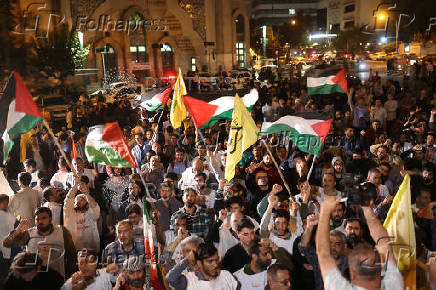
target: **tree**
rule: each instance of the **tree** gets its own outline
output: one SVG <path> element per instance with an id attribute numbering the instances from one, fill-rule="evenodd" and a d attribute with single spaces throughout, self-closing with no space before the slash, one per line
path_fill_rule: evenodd
<path id="1" fill-rule="evenodd" d="M 333 40 L 333 46 L 337 51 L 341 51 L 347 53 L 351 53 L 355 54 L 364 52 L 364 46 L 360 44 L 368 42 L 371 37 L 370 35 L 362 33 L 358 27 L 355 27 L 351 30 L 341 31 L 338 35 L 338 37 Z"/>
<path id="2" fill-rule="evenodd" d="M 32 50 L 32 63 L 33 69 L 37 72 L 36 76 L 41 76 L 49 79 L 52 83 L 44 82 L 42 89 L 52 88 L 55 86 L 59 85 L 65 89 L 65 81 L 67 77 L 75 74 L 76 70 L 83 67 L 89 52 L 89 46 L 85 48 L 82 48 L 77 33 L 74 29 L 70 31 L 67 25 L 62 25 L 52 31 L 51 31 L 48 38 L 34 39 Z"/>

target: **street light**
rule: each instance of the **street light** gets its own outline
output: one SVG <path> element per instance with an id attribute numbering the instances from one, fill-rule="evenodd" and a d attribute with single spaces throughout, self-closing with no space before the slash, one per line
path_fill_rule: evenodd
<path id="1" fill-rule="evenodd" d="M 386 19 L 387 15 L 384 13 L 379 13 L 377 16 L 378 20 L 382 20 Z"/>
<path id="2" fill-rule="evenodd" d="M 296 21 L 295 20 L 291 20 L 291 25 L 296 25 Z"/>

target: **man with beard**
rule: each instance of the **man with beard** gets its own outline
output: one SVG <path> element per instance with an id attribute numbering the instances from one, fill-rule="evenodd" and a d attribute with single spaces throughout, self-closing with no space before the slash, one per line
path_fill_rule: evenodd
<path id="1" fill-rule="evenodd" d="M 175 221 L 175 217 L 180 213 L 185 213 L 187 216 L 187 230 L 192 233 L 203 238 L 205 237 L 209 228 L 212 223 L 211 217 L 207 211 L 199 206 L 195 205 L 195 203 L 199 194 L 196 188 L 191 187 L 187 187 L 184 191 L 183 198 L 184 206 L 182 207 L 176 212 L 171 216 L 170 225 L 171 228 L 174 228 Z"/>
<path id="2" fill-rule="evenodd" d="M 125 219 L 126 218 L 125 214 L 125 210 L 129 204 L 134 204 L 138 205 L 142 210 L 143 206 L 142 199 L 145 195 L 146 191 L 142 182 L 137 180 L 131 179 L 128 186 L 128 194 L 126 198 L 126 195 L 122 196 L 123 200 L 118 212 L 118 220 L 120 221 Z"/>
<path id="3" fill-rule="evenodd" d="M 269 179 L 272 183 L 273 184 L 283 184 L 282 180 L 280 176 L 276 167 L 274 166 L 272 158 L 269 154 L 265 154 L 263 157 L 263 161 L 261 163 L 262 167 L 267 173 L 269 177 Z"/>
<path id="4" fill-rule="evenodd" d="M 241 290 L 259 289 L 264 289 L 267 283 L 267 268 L 273 263 L 278 263 L 286 265 L 290 268 L 292 268 L 292 257 L 282 248 L 277 247 L 276 245 L 267 239 L 255 240 L 250 247 L 249 254 L 251 258 L 251 262 L 233 274 L 241 284 Z"/>
<path id="5" fill-rule="evenodd" d="M 61 290 L 80 289 L 86 289 L 90 290 L 95 289 L 111 289 L 112 286 L 110 278 L 110 274 L 104 269 L 97 269 L 98 263 L 98 256 L 96 252 L 90 249 L 84 249 L 79 251 L 77 255 L 77 263 L 79 270 L 73 274 L 71 278 L 66 281 Z"/>
<path id="6" fill-rule="evenodd" d="M 206 179 L 207 177 L 205 173 L 199 173 L 195 175 L 195 179 L 194 180 L 198 190 L 200 194 L 199 195 L 197 199 L 197 204 L 203 206 L 203 205 L 207 208 L 214 208 L 216 192 L 209 187 L 208 187 L 206 183 Z"/>
<path id="7" fill-rule="evenodd" d="M 217 289 L 237 289 L 238 283 L 231 273 L 225 270 L 220 270 L 219 265 L 219 258 L 217 249 L 212 244 L 206 243 L 201 243 L 195 252 L 190 252 L 189 255 L 195 255 L 197 269 L 198 270 L 184 273 L 183 272 L 188 266 L 188 259 L 192 259 L 192 257 L 187 258 L 177 265 L 167 274 L 166 278 L 168 283 L 177 290 Z"/>
<path id="8" fill-rule="evenodd" d="M 76 180 L 74 185 L 67 195 L 64 202 L 64 225 L 70 232 L 72 236 L 76 249 L 88 248 L 98 252 L 100 248 L 100 239 L 96 221 L 100 218 L 100 208 L 93 198 L 90 196 L 88 184 L 86 182 L 86 176 L 82 176 L 81 180 Z M 81 194 L 77 194 L 79 190 Z"/>
<path id="9" fill-rule="evenodd" d="M 133 237 L 134 237 L 134 233 L 132 224 L 128 220 L 119 221 L 116 227 L 117 240 L 107 245 L 104 251 L 104 256 L 103 263 L 112 264 L 117 264 L 121 268 L 123 264 L 130 256 L 139 257 L 144 254 L 144 243 L 136 242 Z"/>
<path id="10" fill-rule="evenodd" d="M 352 249 L 356 244 L 362 240 L 363 234 L 362 222 L 357 218 L 351 218 L 346 220 L 345 224 L 345 228 L 344 232 L 346 236 L 348 248 Z"/>
<path id="11" fill-rule="evenodd" d="M 158 199 L 154 205 L 156 209 L 160 214 L 159 223 L 160 221 L 160 227 L 162 231 L 167 231 L 170 227 L 170 222 L 171 216 L 181 208 L 184 205 L 174 197 L 174 188 L 173 184 L 167 182 L 163 182 L 160 186 L 160 199 Z"/>
<path id="12" fill-rule="evenodd" d="M 38 253 L 45 265 L 48 265 L 59 273 L 64 277 L 68 278 L 75 271 L 76 251 L 70 232 L 64 227 L 60 225 L 56 226 L 52 225 L 52 214 L 50 209 L 46 207 L 40 207 L 35 212 L 35 227 L 31 227 L 28 220 L 22 219 L 18 227 L 9 234 L 3 241 L 3 246 L 7 248 L 15 248 L 23 246 L 27 246 L 27 251 L 31 253 Z M 47 259 L 50 255 L 50 260 Z"/>
<path id="13" fill-rule="evenodd" d="M 338 203 L 336 206 L 335 210 L 332 212 L 330 222 L 330 229 L 333 230 L 337 230 L 343 232 L 345 228 L 345 212 L 346 208 L 344 203 Z"/>
<path id="14" fill-rule="evenodd" d="M 312 266 L 314 270 L 314 274 L 316 289 L 322 289 L 323 283 L 320 267 L 314 244 L 312 243 L 312 239 L 317 226 L 319 218 L 319 215 L 309 215 L 307 218 L 307 226 L 305 231 L 298 246 L 301 252 L 307 260 Z M 348 270 L 348 263 L 346 257 L 345 251 L 346 247 L 346 237 L 341 231 L 336 229 L 330 231 L 330 252 L 336 263 L 339 269 L 344 276 L 348 275 L 347 268 Z M 330 224 L 333 215 L 333 211 L 330 217 Z M 338 205 L 336 205 L 335 212 L 338 208 Z"/>
<path id="15" fill-rule="evenodd" d="M 140 257 L 136 257 L 132 256 L 125 260 L 123 264 L 123 270 L 118 277 L 115 285 L 114 290 L 121 290 L 121 289 L 125 290 L 129 289 L 132 290 L 136 290 L 151 289 L 149 273 L 146 270 L 145 264 Z"/>

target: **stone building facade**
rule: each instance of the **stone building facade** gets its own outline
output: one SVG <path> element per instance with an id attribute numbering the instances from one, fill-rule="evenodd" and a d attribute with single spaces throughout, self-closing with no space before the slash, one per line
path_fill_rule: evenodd
<path id="1" fill-rule="evenodd" d="M 149 76 L 156 77 L 175 75 L 179 67 L 185 72 L 195 70 L 213 73 L 238 67 L 245 67 L 249 65 L 249 46 L 250 42 L 249 17 L 247 9 L 250 0 L 97 0 L 71 0 L 71 17 L 74 23 L 83 33 L 83 44 L 92 46 L 88 57 L 87 66 L 97 68 L 101 78 L 104 70 L 108 74 L 116 74 L 120 72 L 132 73 L 138 78 Z"/>

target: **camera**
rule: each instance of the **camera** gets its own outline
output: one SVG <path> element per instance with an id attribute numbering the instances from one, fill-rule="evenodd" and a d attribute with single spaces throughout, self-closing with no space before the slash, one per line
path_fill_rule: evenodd
<path id="1" fill-rule="evenodd" d="M 375 185 L 369 182 L 364 182 L 363 176 L 358 174 L 356 175 L 349 174 L 345 174 L 343 178 L 340 183 L 344 188 L 344 195 L 347 199 L 347 204 L 351 206 L 369 206 L 371 200 L 375 200 L 377 197 L 377 189 Z"/>

